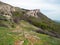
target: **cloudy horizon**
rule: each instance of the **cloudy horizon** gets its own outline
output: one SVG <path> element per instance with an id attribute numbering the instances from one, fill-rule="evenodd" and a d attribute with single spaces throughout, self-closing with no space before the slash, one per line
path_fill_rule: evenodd
<path id="1" fill-rule="evenodd" d="M 40 9 L 42 13 L 43 13 L 50 18 L 54 20 L 60 20 L 60 0 L 0 0 L 1 1 L 9 4 L 15 6 L 27 9 Z"/>

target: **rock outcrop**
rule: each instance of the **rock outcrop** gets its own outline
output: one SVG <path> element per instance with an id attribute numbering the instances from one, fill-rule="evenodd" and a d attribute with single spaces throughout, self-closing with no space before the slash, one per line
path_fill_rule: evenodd
<path id="1" fill-rule="evenodd" d="M 32 16 L 38 18 L 38 17 L 37 13 L 40 12 L 40 9 L 33 9 L 35 10 L 31 10 L 26 13 L 28 16 Z"/>
<path id="2" fill-rule="evenodd" d="M 2 2 L 0 2 L 0 15 L 4 16 L 8 19 L 10 19 L 12 15 L 11 11 L 12 12 L 15 11 L 15 7 L 12 6 L 4 3 Z"/>

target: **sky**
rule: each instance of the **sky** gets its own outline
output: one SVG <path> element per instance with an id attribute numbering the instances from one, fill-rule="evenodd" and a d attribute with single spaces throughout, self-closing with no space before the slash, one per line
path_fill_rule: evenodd
<path id="1" fill-rule="evenodd" d="M 28 9 L 40 9 L 40 11 L 48 17 L 52 19 L 53 20 L 60 20 L 60 0 L 0 0 L 1 1 L 9 4 L 17 7 Z"/>

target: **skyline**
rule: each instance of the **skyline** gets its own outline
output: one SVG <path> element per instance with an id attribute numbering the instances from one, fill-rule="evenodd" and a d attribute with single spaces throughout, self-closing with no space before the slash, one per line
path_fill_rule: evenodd
<path id="1" fill-rule="evenodd" d="M 60 20 L 60 11 L 59 13 L 60 9 L 60 0 L 0 0 L 1 1 L 9 4 L 14 6 L 19 7 L 26 9 L 40 9 L 40 11 L 48 17 L 54 20 Z"/>

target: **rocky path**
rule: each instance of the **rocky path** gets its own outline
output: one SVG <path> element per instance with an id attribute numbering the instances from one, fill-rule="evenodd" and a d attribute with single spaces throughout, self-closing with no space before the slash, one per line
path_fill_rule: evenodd
<path id="1" fill-rule="evenodd" d="M 20 30 L 20 27 L 18 25 L 15 30 L 12 30 L 12 32 L 17 32 L 20 33 L 21 32 L 23 33 L 23 37 L 29 41 L 29 43 L 27 42 L 28 43 L 27 45 L 34 45 L 35 42 L 38 42 L 40 40 L 40 38 L 36 36 L 32 35 L 29 32 L 26 31 L 26 32 L 24 31 L 24 33 Z M 20 40 L 15 41 L 14 45 L 23 45 L 23 43 L 25 43 L 24 40 L 22 41 Z M 30 43 L 30 44 L 29 43 Z"/>

